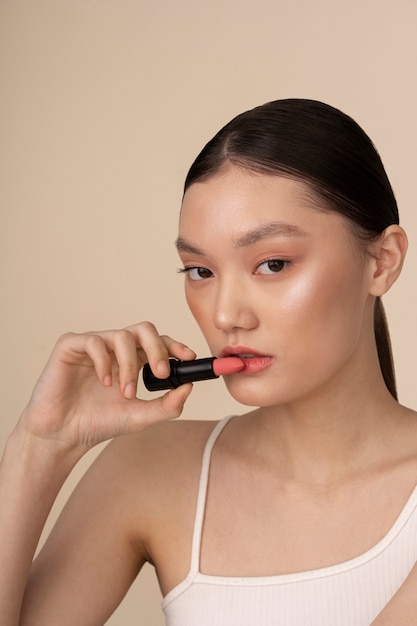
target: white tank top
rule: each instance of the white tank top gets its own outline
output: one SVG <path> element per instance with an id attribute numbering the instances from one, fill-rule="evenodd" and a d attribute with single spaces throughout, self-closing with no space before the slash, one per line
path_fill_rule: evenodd
<path id="1" fill-rule="evenodd" d="M 207 442 L 203 457 L 192 544 L 191 566 L 187 577 L 167 594 L 162 603 L 167 626 L 369 626 L 401 585 L 417 560 L 417 486 L 394 525 L 384 538 L 364 554 L 346 562 L 317 570 L 285 575 L 258 577 L 228 577 L 202 574 L 199 570 L 201 540 L 205 509 L 211 453 L 217 438 L 230 418 L 226 418 L 217 424 Z"/>

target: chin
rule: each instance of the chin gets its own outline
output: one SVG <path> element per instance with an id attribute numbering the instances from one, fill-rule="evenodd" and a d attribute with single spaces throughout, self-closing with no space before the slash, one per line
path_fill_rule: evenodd
<path id="1" fill-rule="evenodd" d="M 283 393 L 279 393 L 276 388 L 273 390 L 269 389 L 265 389 L 265 385 L 248 380 L 234 384 L 233 382 L 227 383 L 225 380 L 229 394 L 238 402 L 243 405 L 253 407 L 267 407 L 280 405 L 288 402 L 288 398 Z"/>

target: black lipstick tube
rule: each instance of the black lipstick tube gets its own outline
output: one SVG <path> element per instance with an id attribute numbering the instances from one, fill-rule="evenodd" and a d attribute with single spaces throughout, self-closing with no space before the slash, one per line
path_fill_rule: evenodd
<path id="1" fill-rule="evenodd" d="M 147 362 L 143 368 L 143 381 L 146 388 L 150 391 L 157 391 L 171 389 L 178 387 L 183 384 L 191 382 L 214 379 L 220 377 L 213 371 L 213 362 L 216 357 L 210 357 L 187 361 L 183 361 L 175 359 L 169 359 L 170 369 L 170 373 L 169 377 L 163 379 L 155 376 Z"/>

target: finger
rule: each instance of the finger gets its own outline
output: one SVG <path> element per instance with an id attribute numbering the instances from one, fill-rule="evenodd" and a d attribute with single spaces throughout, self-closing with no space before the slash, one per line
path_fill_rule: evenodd
<path id="1" fill-rule="evenodd" d="M 127 398 L 135 398 L 137 391 L 137 383 L 140 366 L 137 349 L 137 341 L 134 335 L 127 329 L 113 332 L 112 341 L 112 346 L 118 366 L 119 372 L 119 384 L 122 395 Z"/>
<path id="2" fill-rule="evenodd" d="M 164 334 L 161 338 L 166 346 L 168 351 L 170 355 L 182 360 L 191 360 L 196 358 L 196 353 L 185 344 L 174 339 Z"/>
<path id="3" fill-rule="evenodd" d="M 143 364 L 149 360 L 153 361 L 155 367 L 158 371 L 158 375 L 165 377 L 169 372 L 168 360 L 171 353 L 181 358 L 195 358 L 195 353 L 183 344 L 166 336 L 161 337 L 154 325 L 146 322 L 133 327 L 129 327 L 121 330 L 107 331 L 98 334 L 105 342 L 107 347 L 114 355 L 117 364 L 120 393 L 129 400 L 136 396 L 139 371 Z M 150 353 L 149 357 L 146 351 Z"/>
<path id="4" fill-rule="evenodd" d="M 65 363 L 72 365 L 86 364 L 86 360 L 92 364 L 96 372 L 98 379 L 103 386 L 111 386 L 112 382 L 112 358 L 107 348 L 105 341 L 99 335 L 91 334 L 65 333 L 57 342 L 56 348 L 60 353 L 60 359 Z"/>
<path id="5" fill-rule="evenodd" d="M 128 399 L 136 397 L 139 370 L 148 359 L 145 350 L 141 347 L 141 343 L 145 343 L 149 346 L 153 347 L 154 352 L 167 362 L 168 358 L 165 345 L 158 333 L 155 327 L 150 323 L 144 322 L 137 325 L 118 330 L 97 331 L 90 333 L 93 337 L 98 337 L 102 340 L 113 363 L 113 375 L 116 367 L 117 369 L 117 376 L 121 395 Z"/>
<path id="6" fill-rule="evenodd" d="M 127 329 L 136 337 L 138 347 L 142 348 L 140 355 L 146 355 L 146 359 L 142 360 L 141 366 L 148 361 L 154 374 L 162 378 L 166 378 L 169 374 L 169 356 L 176 356 L 177 358 L 190 359 L 195 358 L 195 353 L 184 344 L 176 341 L 165 335 L 160 336 L 155 326 L 149 322 L 143 322 Z"/>
<path id="7" fill-rule="evenodd" d="M 161 338 L 167 350 L 167 362 L 171 356 L 181 360 L 192 360 L 196 358 L 196 353 L 185 344 L 172 339 L 166 335 L 162 335 Z M 152 355 L 148 356 L 143 348 L 137 348 L 138 359 L 140 364 L 141 369 L 145 363 L 149 363 L 154 374 L 161 376 L 156 372 L 157 368 Z"/>

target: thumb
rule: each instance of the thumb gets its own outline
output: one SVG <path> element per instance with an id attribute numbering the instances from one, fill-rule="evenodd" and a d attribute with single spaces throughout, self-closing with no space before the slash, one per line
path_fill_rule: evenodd
<path id="1" fill-rule="evenodd" d="M 191 393 L 193 386 L 190 382 L 175 389 L 171 390 L 156 400 L 156 402 L 160 401 L 160 410 L 163 414 L 160 419 L 172 419 L 181 415 L 186 401 Z"/>
<path id="2" fill-rule="evenodd" d="M 135 400 L 140 406 L 140 411 L 135 415 L 131 413 L 132 425 L 135 430 L 140 430 L 155 423 L 176 418 L 180 416 L 183 410 L 185 402 L 189 396 L 193 388 L 191 382 L 169 391 L 163 395 L 153 400 Z"/>

